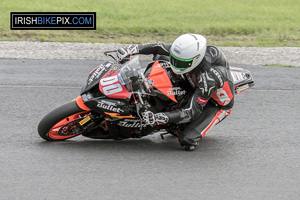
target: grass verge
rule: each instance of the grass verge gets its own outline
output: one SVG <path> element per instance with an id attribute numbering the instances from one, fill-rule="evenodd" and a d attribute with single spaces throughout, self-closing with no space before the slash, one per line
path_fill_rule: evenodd
<path id="1" fill-rule="evenodd" d="M 290 65 L 276 64 L 277 63 L 273 64 L 267 64 L 264 66 L 268 66 L 279 67 L 291 67 L 300 68 L 300 66 Z"/>
<path id="2" fill-rule="evenodd" d="M 189 32 L 202 34 L 208 38 L 210 44 L 222 46 L 291 46 L 296 47 L 300 46 L 300 30 L 299 26 L 300 18 L 300 0 L 229 0 L 225 1 L 221 0 L 188 0 L 184 1 L 178 0 L 167 0 L 163 1 L 155 0 L 148 1 L 140 0 L 88 0 L 84 1 L 66 0 L 62 2 L 61 0 L 38 0 L 40 1 L 29 0 L 25 1 L 21 0 L 2 0 L 0 8 L 0 40 L 9 40 L 74 42 L 110 42 L 133 43 L 141 43 L 153 40 L 160 40 L 168 42 L 172 42 L 178 35 Z M 36 30 L 32 31 L 28 30 L 10 30 L 10 12 L 97 12 L 97 29 L 92 31 L 83 31 L 65 30 L 61 31 L 51 30 Z"/>

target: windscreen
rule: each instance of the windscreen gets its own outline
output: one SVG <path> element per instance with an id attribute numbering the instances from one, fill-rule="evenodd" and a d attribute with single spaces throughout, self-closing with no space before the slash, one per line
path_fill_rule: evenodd
<path id="1" fill-rule="evenodd" d="M 138 56 L 135 56 L 131 58 L 131 60 L 122 65 L 121 65 L 118 76 L 119 80 L 122 85 L 127 85 L 133 80 L 137 79 L 139 76 L 139 72 L 142 68 L 139 61 Z"/>

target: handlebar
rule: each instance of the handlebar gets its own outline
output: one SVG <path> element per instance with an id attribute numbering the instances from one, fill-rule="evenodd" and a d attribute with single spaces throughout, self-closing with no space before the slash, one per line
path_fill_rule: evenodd
<path id="1" fill-rule="evenodd" d="M 108 56 L 112 58 L 117 62 L 117 59 L 110 53 L 116 53 L 117 51 L 118 50 L 114 50 L 110 51 L 105 51 L 104 54 L 106 56 Z"/>
<path id="2" fill-rule="evenodd" d="M 108 56 L 114 59 L 115 62 L 123 64 L 124 63 L 130 60 L 130 57 L 127 57 L 123 59 L 120 61 L 113 55 L 110 53 L 115 53 L 119 50 L 113 50 L 109 51 L 105 51 L 104 54 L 106 56 Z"/>

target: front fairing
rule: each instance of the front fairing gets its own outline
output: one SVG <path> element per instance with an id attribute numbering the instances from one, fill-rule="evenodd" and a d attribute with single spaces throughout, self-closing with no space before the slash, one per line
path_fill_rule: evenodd
<path id="1" fill-rule="evenodd" d="M 81 90 L 81 95 L 87 92 L 97 85 L 98 85 L 100 80 L 108 71 L 114 67 L 118 67 L 113 63 L 114 62 L 108 61 L 98 66 L 93 70 L 90 73 L 88 77 L 87 81 L 83 86 Z"/>
<path id="2" fill-rule="evenodd" d="M 171 68 L 169 66 L 168 62 L 163 61 L 159 62 L 150 63 L 147 68 L 142 68 L 140 64 L 137 55 L 129 61 L 123 64 L 116 64 L 112 62 L 106 62 L 98 66 L 90 73 L 86 83 L 82 88 L 81 95 L 86 105 L 93 110 L 100 111 L 103 107 L 110 108 L 107 106 L 101 106 L 101 100 L 109 101 L 109 99 L 118 101 L 111 102 L 116 106 L 119 102 L 123 106 L 127 104 L 132 104 L 138 96 L 145 100 L 149 105 L 148 109 L 155 111 L 168 111 L 170 107 L 175 108 L 179 107 L 183 105 L 190 90 L 183 77 L 175 75 L 173 77 Z M 125 108 L 124 112 L 120 112 L 120 114 L 129 114 Z M 105 112 L 110 111 L 106 109 Z"/>
<path id="3" fill-rule="evenodd" d="M 133 93 L 140 91 L 140 87 L 136 88 L 136 91 L 132 90 L 131 77 L 138 75 L 136 72 L 141 69 L 140 65 L 135 61 L 138 61 L 138 58 L 130 61 L 124 64 L 117 64 L 109 61 L 102 64 L 98 66 L 90 73 L 86 82 L 82 89 L 81 94 L 84 104 L 92 110 L 102 114 L 103 115 L 107 114 L 111 114 L 115 117 L 120 115 L 124 115 L 129 116 L 132 112 L 131 106 L 129 106 L 129 102 Z"/>

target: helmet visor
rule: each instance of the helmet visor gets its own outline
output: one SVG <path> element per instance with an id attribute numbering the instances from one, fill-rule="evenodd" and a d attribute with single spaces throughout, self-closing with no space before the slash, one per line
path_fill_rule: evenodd
<path id="1" fill-rule="evenodd" d="M 178 70 L 184 70 L 192 66 L 192 65 L 194 58 L 188 59 L 182 59 L 178 58 L 175 56 L 170 52 L 170 62 L 172 66 L 173 67 Z"/>

